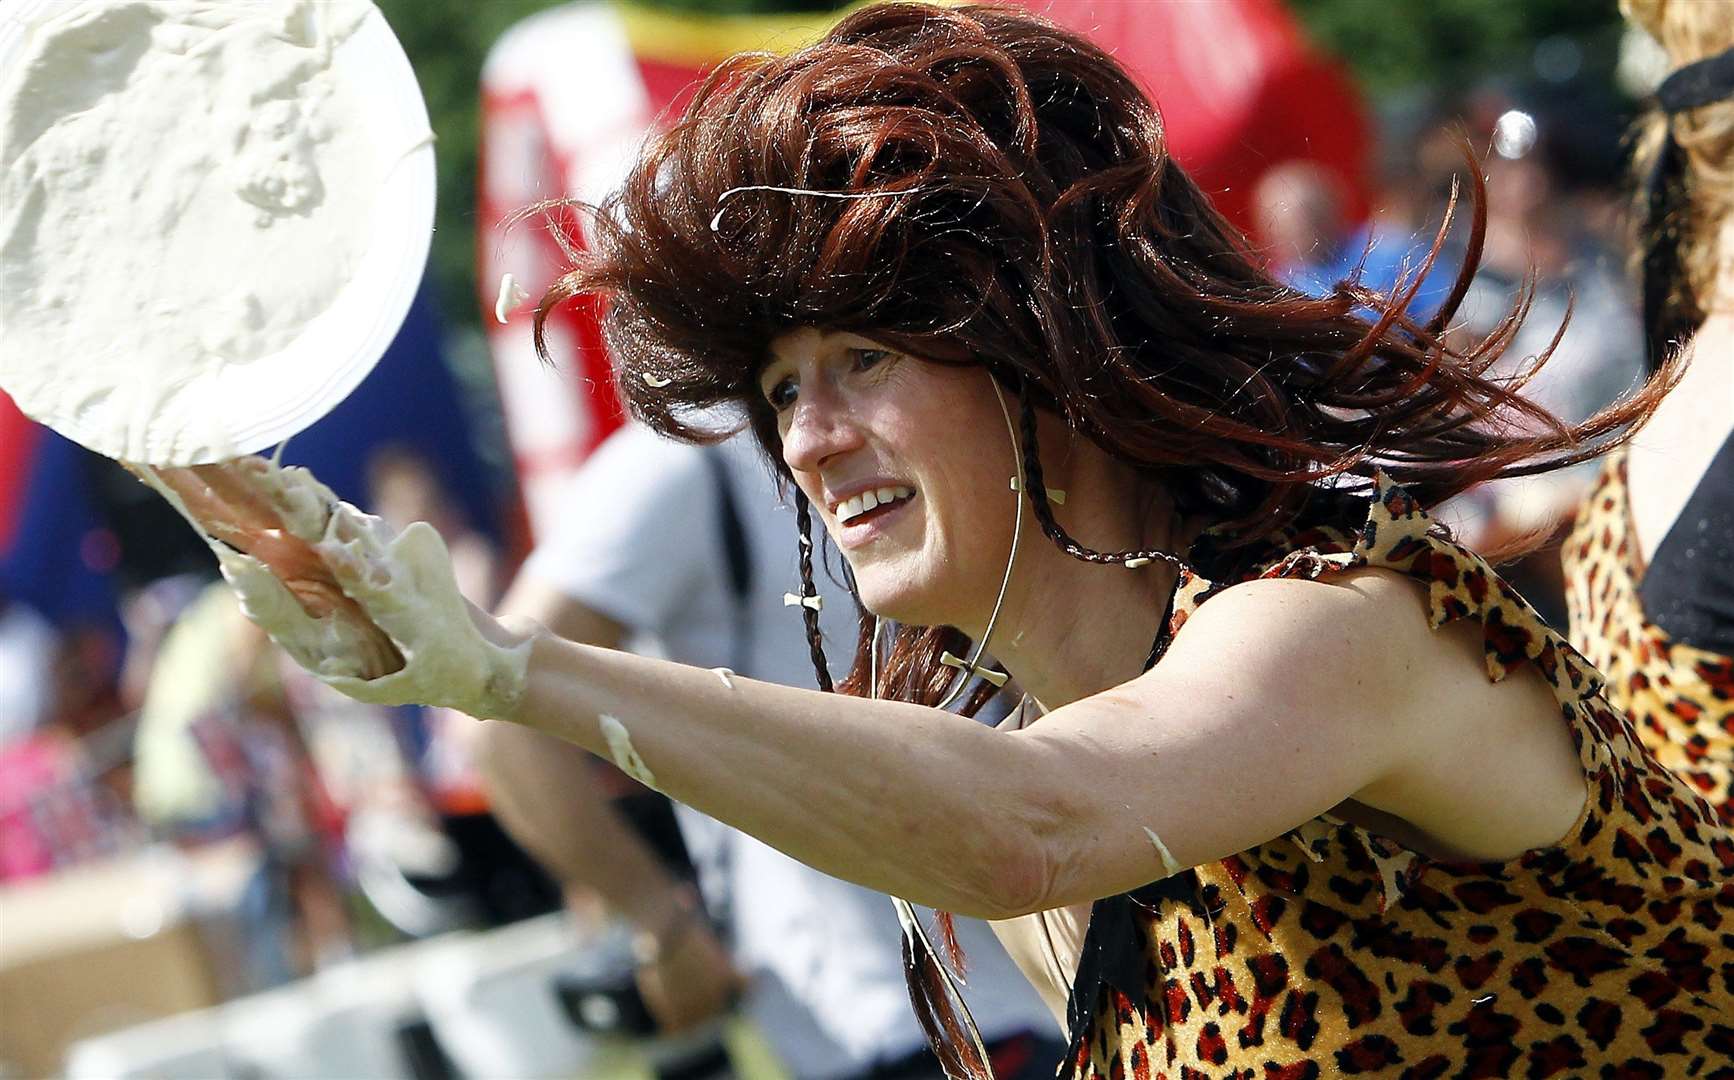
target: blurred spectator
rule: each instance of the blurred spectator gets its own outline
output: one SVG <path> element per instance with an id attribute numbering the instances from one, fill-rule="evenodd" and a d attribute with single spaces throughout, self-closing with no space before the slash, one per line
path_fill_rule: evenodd
<path id="1" fill-rule="evenodd" d="M 135 799 L 141 818 L 160 835 L 185 846 L 243 835 L 256 841 L 260 863 L 242 916 L 248 925 L 245 987 L 255 989 L 310 972 L 318 964 L 351 952 L 351 930 L 341 883 L 336 811 L 321 782 L 278 673 L 278 658 L 267 638 L 242 615 L 229 587 L 217 582 L 206 587 L 176 621 L 159 648 L 137 729 Z"/>
<path id="2" fill-rule="evenodd" d="M 1412 283 L 1429 250 L 1421 239 L 1353 219 L 1347 185 L 1333 170 L 1318 163 L 1298 160 L 1280 163 L 1261 175 L 1253 189 L 1254 238 L 1276 276 L 1299 291 L 1315 296 L 1329 295 L 1338 283 L 1350 279 L 1386 295 Z M 1410 306 L 1410 314 L 1421 322 L 1430 317 L 1448 292 L 1453 280 L 1452 266 L 1442 258 L 1434 265 Z"/>
<path id="3" fill-rule="evenodd" d="M 382 787 L 377 773 L 362 786 L 371 790 L 362 819 L 349 832 L 364 886 L 385 885 L 385 874 L 399 879 L 390 893 L 369 887 L 369 897 L 399 929 L 418 936 L 459 925 L 498 926 L 560 909 L 560 887 L 513 840 L 496 821 L 476 762 L 483 725 L 450 710 L 408 706 L 390 710 L 392 724 L 409 770 Z M 395 441 L 375 448 L 365 460 L 366 505 L 399 530 L 416 520 L 433 524 L 447 545 L 460 591 L 478 605 L 491 606 L 499 596 L 499 560 L 494 543 L 474 527 L 465 508 L 441 480 L 427 453 Z M 305 693 L 324 709 L 354 711 L 354 703 L 303 679 Z M 351 736 L 350 718 L 340 716 L 330 727 L 334 740 Z M 382 746 L 374 756 L 398 760 Z"/>
<path id="4" fill-rule="evenodd" d="M 54 629 L 30 607 L 0 597 L 0 748 L 30 735 L 47 717 L 50 708 L 54 659 L 58 644 Z"/>
<path id="5" fill-rule="evenodd" d="M 1477 337 L 1489 334 L 1510 311 L 1528 281 L 1535 282 L 1529 313 L 1493 372 L 1512 380 L 1524 379 L 1522 393 L 1570 423 L 1581 422 L 1637 385 L 1642 375 L 1642 335 L 1635 294 L 1606 238 L 1588 226 L 1600 220 L 1584 208 L 1612 199 L 1611 177 L 1569 176 L 1562 170 L 1561 120 L 1553 113 L 1521 109 L 1506 95 L 1482 94 L 1473 103 L 1490 150 L 1484 162 L 1488 191 L 1484 259 L 1460 312 L 1459 331 Z M 1499 481 L 1484 485 L 1440 509 L 1469 545 L 1490 551 L 1533 534 L 1558 538 L 1596 477 L 1597 464 L 1589 463 L 1541 477 Z M 1551 623 L 1565 626 L 1564 587 L 1554 543 L 1509 568 L 1508 577 Z M 1533 361 L 1552 346 L 1551 358 L 1529 379 Z"/>
<path id="6" fill-rule="evenodd" d="M 137 845 L 142 839 L 137 823 L 104 780 L 115 761 L 92 757 L 85 744 L 59 725 L 44 725 L 0 743 L 0 882 L 36 876 L 116 854 Z"/>
<path id="7" fill-rule="evenodd" d="M 1525 387 L 1526 394 L 1569 422 L 1579 422 L 1635 386 L 1641 375 L 1641 335 L 1634 293 L 1605 237 L 1584 228 L 1584 193 L 1563 182 L 1557 163 L 1551 117 L 1510 108 L 1493 120 L 1492 153 L 1484 161 L 1488 190 L 1488 219 L 1484 259 L 1462 310 L 1472 334 L 1486 333 L 1507 313 L 1526 276 L 1535 275 L 1538 285 L 1532 309 L 1503 360 L 1507 376 L 1516 376 L 1529 360 L 1545 350 L 1570 313 L 1570 322 L 1553 357 Z"/>
<path id="8" fill-rule="evenodd" d="M 1643 276 L 1646 367 L 1650 378 L 1678 378 L 1646 428 L 1607 459 L 1566 547 L 1572 641 L 1607 677 L 1607 698 L 1627 713 L 1643 745 L 1695 787 L 1727 823 L 1734 823 L 1734 316 L 1734 65 L 1734 8 L 1721 4 L 1627 0 L 1621 6 L 1637 40 L 1660 44 L 1668 75 L 1655 89 L 1654 106 L 1639 124 L 1632 167 L 1638 190 L 1637 250 Z"/>

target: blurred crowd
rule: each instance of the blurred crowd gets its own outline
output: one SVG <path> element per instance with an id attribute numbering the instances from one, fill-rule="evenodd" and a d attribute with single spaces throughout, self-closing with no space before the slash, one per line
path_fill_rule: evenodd
<path id="1" fill-rule="evenodd" d="M 204 936 L 223 999 L 265 991 L 396 943 L 567 911 L 600 927 L 612 917 L 607 892 L 549 871 L 512 838 L 536 847 L 535 828 L 503 827 L 486 778 L 481 724 L 434 710 L 361 706 L 312 682 L 242 617 L 198 536 L 118 467 L 28 423 L 0 396 L 0 900 L 164 847 L 189 860 L 217 850 L 239 867 L 236 886 L 218 902 L 229 931 Z M 507 270 L 535 289 L 551 281 L 559 255 L 530 224 L 507 234 L 497 225 L 516 206 L 557 195 L 598 196 L 621 158 L 730 39 L 694 40 L 677 23 L 593 25 L 601 6 L 584 3 L 539 15 L 535 34 L 515 31 L 497 48 L 485 75 L 479 302 L 424 290 L 392 351 L 357 395 L 282 452 L 387 522 L 432 521 L 446 537 L 471 600 L 496 605 L 531 548 L 556 535 L 586 461 L 621 428 L 591 310 L 579 310 L 549 324 L 561 374 L 534 364 L 523 309 L 496 323 L 492 285 Z M 1529 68 L 1463 91 L 1347 107 L 1365 115 L 1367 139 L 1312 154 L 1273 144 L 1203 180 L 1236 194 L 1241 224 L 1278 275 L 1302 290 L 1325 291 L 1347 276 L 1383 291 L 1415 289 L 1415 311 L 1430 312 L 1451 290 L 1470 235 L 1466 192 L 1448 229 L 1443 215 L 1453 190 L 1469 182 L 1465 146 L 1477 153 L 1487 177 L 1485 252 L 1455 332 L 1484 336 L 1521 305 L 1527 310 L 1507 375 L 1551 347 L 1554 359 L 1524 391 L 1567 419 L 1580 421 L 1636 383 L 1644 364 L 1637 296 L 1626 266 L 1621 136 L 1636 98 L 1574 62 L 1570 42 L 1556 42 Z M 1497 484 L 1463 497 L 1447 514 L 1471 544 L 1491 550 L 1538 533 L 1559 537 L 1593 476 L 1580 470 L 1538 482 Z M 1525 595 L 1563 626 L 1557 554 L 1545 547 L 1516 571 Z M 460 380 L 453 349 L 476 341 L 485 326 L 498 388 Z M 1333 103 L 1315 118 L 1319 146 L 1359 121 Z M 592 780 L 605 798 L 629 801 L 644 793 L 597 765 Z M 659 28 L 668 34 L 625 79 L 616 70 Z M 609 484 L 632 485 L 634 465 L 615 463 Z M 66 1040 L 104 1026 L 82 1020 L 65 1025 Z M 510 453 L 488 442 L 503 420 Z M 680 841 L 656 843 L 683 859 Z"/>

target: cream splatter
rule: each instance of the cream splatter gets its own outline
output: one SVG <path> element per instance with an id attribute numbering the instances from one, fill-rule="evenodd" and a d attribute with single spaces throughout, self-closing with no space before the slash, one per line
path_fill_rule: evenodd
<path id="1" fill-rule="evenodd" d="M 501 278 L 494 308 L 494 316 L 499 324 L 507 324 L 510 313 L 530 299 L 530 295 L 517 280 L 514 274 L 507 272 Z"/>
<path id="2" fill-rule="evenodd" d="M 634 747 L 627 729 L 623 723 L 611 715 L 603 714 L 599 717 L 601 730 L 606 742 L 613 762 L 627 775 L 648 787 L 659 788 L 654 775 Z"/>
<path id="3" fill-rule="evenodd" d="M 1155 831 L 1146 826 L 1143 831 L 1159 855 L 1165 876 L 1170 877 L 1181 873 L 1185 868 L 1180 865 Z"/>
<path id="4" fill-rule="evenodd" d="M 730 668 L 724 667 L 717 667 L 710 670 L 716 674 L 726 688 L 733 691 L 735 687 L 733 680 L 734 673 Z"/>

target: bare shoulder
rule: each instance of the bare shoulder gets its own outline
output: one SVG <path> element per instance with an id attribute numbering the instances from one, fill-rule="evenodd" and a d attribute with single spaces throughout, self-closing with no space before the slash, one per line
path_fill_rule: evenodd
<path id="1" fill-rule="evenodd" d="M 1243 703 L 1304 727 L 1307 736 L 1325 743 L 1352 743 L 1373 765 L 1355 799 L 1411 823 L 1443 851 L 1498 858 L 1559 839 L 1582 805 L 1583 777 L 1571 737 L 1551 688 L 1540 674 L 1525 666 L 1497 684 L 1487 675 L 1481 627 L 1471 618 L 1432 628 L 1425 583 L 1381 568 L 1359 568 L 1322 579 L 1261 579 L 1233 586 L 1201 605 L 1176 636 L 1165 663 L 1168 695 L 1181 683 L 1191 693 L 1205 690 L 1200 681 L 1234 680 L 1233 694 Z M 1464 812 L 1466 804 L 1490 807 L 1486 816 Z"/>
<path id="2" fill-rule="evenodd" d="M 1296 678 L 1334 697 L 1385 690 L 1384 684 L 1406 682 L 1421 662 L 1437 670 L 1435 651 L 1443 645 L 1431 632 L 1424 586 L 1400 574 L 1379 568 L 1359 568 L 1317 580 L 1293 578 L 1258 579 L 1231 586 L 1199 606 L 1175 637 L 1169 656 L 1178 666 L 1221 665 L 1229 658 L 1246 679 L 1274 679 L 1292 688 Z M 1473 675 L 1472 654 L 1464 653 L 1464 671 Z"/>

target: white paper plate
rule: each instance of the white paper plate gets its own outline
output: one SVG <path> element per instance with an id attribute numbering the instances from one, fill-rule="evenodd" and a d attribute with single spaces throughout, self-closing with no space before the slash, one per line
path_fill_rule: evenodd
<path id="1" fill-rule="evenodd" d="M 373 200 L 368 236 L 352 275 L 325 310 L 310 320 L 287 346 L 272 355 L 217 369 L 200 377 L 148 423 L 129 425 L 127 403 L 159 390 L 137 384 L 106 387 L 114 406 L 69 418 L 63 402 L 36 400 L 14 388 L 23 365 L 77 362 L 65 357 L 31 355 L 24 342 L 0 340 L 0 388 L 11 394 L 21 410 L 96 452 L 160 466 L 201 464 L 263 450 L 310 426 L 350 393 L 373 368 L 395 336 L 422 279 L 430 245 L 435 199 L 435 170 L 429 119 L 412 67 L 382 14 L 372 7 L 359 29 L 335 50 L 332 68 L 367 102 L 366 114 L 354 120 L 366 126 L 383 178 Z M 31 25 L 66 8 L 65 0 L 0 0 L 0 79 L 22 59 Z M 79 317 L 104 317 L 99 303 L 81 311 Z M 261 267 L 261 283 L 268 282 L 269 269 Z"/>

